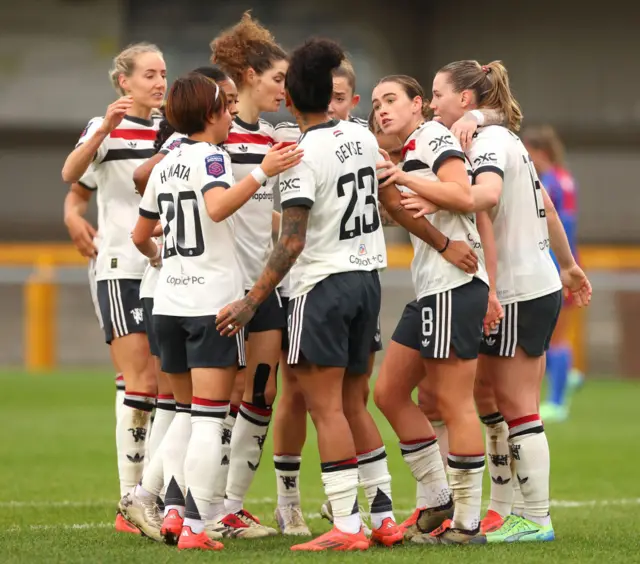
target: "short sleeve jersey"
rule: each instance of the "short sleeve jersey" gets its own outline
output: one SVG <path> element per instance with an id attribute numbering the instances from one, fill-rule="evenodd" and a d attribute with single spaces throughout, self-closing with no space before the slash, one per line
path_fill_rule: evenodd
<path id="1" fill-rule="evenodd" d="M 274 188 L 277 182 L 277 176 L 268 179 L 256 192 L 234 215 L 238 250 L 242 266 L 245 273 L 245 289 L 250 289 L 261 274 L 272 248 L 272 214 L 274 206 Z M 235 117 L 228 139 L 221 145 L 230 156 L 235 180 L 239 182 L 261 164 L 265 155 L 274 144 L 274 129 L 272 125 L 261 119 L 255 124 L 246 123 Z"/>
<path id="2" fill-rule="evenodd" d="M 479 129 L 468 152 L 473 169 L 474 180 L 480 174 L 490 172 L 497 174 L 503 179 L 503 188 L 497 205 L 489 211 L 492 218 L 498 256 L 497 275 L 497 296 L 503 304 L 534 299 L 561 289 L 560 279 L 549 252 L 549 237 L 544 204 L 539 180 L 529 155 L 519 138 L 504 127 L 498 126 L 489 126 Z"/>
<path id="3" fill-rule="evenodd" d="M 430 181 L 439 181 L 437 174 L 440 167 L 447 159 L 453 158 L 462 159 L 468 167 L 466 158 L 458 142 L 445 126 L 439 123 L 431 121 L 423 124 L 410 135 L 403 150 L 403 160 L 401 164 L 403 171 Z M 417 299 L 450 290 L 465 284 L 473 277 L 446 261 L 441 254 L 417 237 L 411 234 L 411 240 L 414 250 L 414 256 L 411 267 L 413 281 Z M 426 216 L 433 226 L 450 239 L 466 241 L 475 251 L 479 258 L 479 268 L 475 276 L 488 284 L 488 277 L 484 263 L 484 256 L 473 213 L 466 214 L 445 210 L 440 210 Z M 399 187 L 403 191 L 412 192 L 404 187 Z"/>
<path id="4" fill-rule="evenodd" d="M 96 277 L 98 281 L 112 279 L 141 279 L 146 266 L 146 259 L 137 250 L 131 240 L 130 234 L 136 222 L 140 200 L 133 182 L 133 174 L 136 168 L 154 154 L 153 147 L 160 117 L 149 120 L 127 116 L 104 140 L 97 151 L 92 164 L 94 182 L 97 189 L 98 225 L 101 236 L 101 244 L 96 263 Z M 96 117 L 89 121 L 79 140 L 78 146 L 94 135 L 103 122 L 103 117 Z M 86 184 L 86 177 L 80 180 Z"/>
<path id="5" fill-rule="evenodd" d="M 305 247 L 291 270 L 291 298 L 308 293 L 318 282 L 333 274 L 354 271 L 371 271 L 385 268 L 387 264 L 385 243 L 378 210 L 378 183 L 376 175 L 376 164 L 380 157 L 375 137 L 366 129 L 347 121 L 332 120 L 307 129 L 299 142 L 305 153 L 301 163 L 280 175 L 280 191 L 283 210 L 297 205 L 310 208 Z"/>
<path id="6" fill-rule="evenodd" d="M 207 212 L 204 196 L 208 190 L 222 188 L 227 189 L 234 184 L 229 157 L 222 149 L 208 143 L 182 144 L 179 149 L 173 151 L 155 167 L 140 205 L 140 215 L 150 219 L 160 219 L 164 234 L 163 262 L 154 297 L 154 314 L 189 317 L 216 315 L 222 307 L 243 296 L 243 278 L 235 245 L 234 217 L 217 223 L 211 220 Z"/>

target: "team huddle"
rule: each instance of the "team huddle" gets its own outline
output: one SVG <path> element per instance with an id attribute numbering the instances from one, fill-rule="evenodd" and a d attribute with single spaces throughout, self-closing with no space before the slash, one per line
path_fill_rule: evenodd
<path id="1" fill-rule="evenodd" d="M 80 251 L 89 258 L 95 307 L 118 375 L 116 440 L 120 493 L 115 529 L 187 549 L 220 550 L 225 538 L 258 538 L 279 534 L 243 508 L 272 419 L 277 502 L 275 520 L 282 535 L 311 536 L 302 512 L 299 479 L 308 413 L 316 428 L 326 502 L 320 512 L 334 525 L 329 532 L 291 548 L 304 551 L 364 550 L 373 545 L 493 543 L 554 540 L 549 508 L 549 449 L 540 415 L 539 399 L 547 349 L 566 293 L 579 307 L 590 303 L 591 285 L 575 260 L 560 219 L 518 135 L 522 114 L 502 63 L 453 62 L 437 71 L 430 104 L 417 80 L 405 75 L 384 76 L 374 88 L 369 123 L 349 115 L 359 100 L 353 68 L 338 43 L 312 38 L 288 55 L 249 13 L 211 42 L 211 63 L 175 80 L 166 96 L 166 68 L 160 49 L 148 43 L 132 45 L 117 56 L 110 78 L 121 97 L 90 122 L 64 164 L 62 176 L 72 186 L 64 204 L 68 227 Z M 387 266 L 383 225 L 407 229 L 413 246 L 412 277 L 416 299 L 406 305 L 385 352 L 372 397 L 399 437 L 401 453 L 416 481 L 416 510 L 405 522 L 396 523 L 384 442 L 367 407 L 375 355 L 382 349 L 379 320 L 382 293 L 379 272 Z M 98 190 L 99 233 L 82 218 L 91 194 Z M 283 101 L 294 120 L 272 126 L 260 114 L 278 111 Z M 491 481 L 489 510 L 480 515 L 486 455 Z M 357 487 L 364 489 L 370 522 L 364 523 Z M 274 194 L 279 194 L 282 213 L 274 210 Z"/>

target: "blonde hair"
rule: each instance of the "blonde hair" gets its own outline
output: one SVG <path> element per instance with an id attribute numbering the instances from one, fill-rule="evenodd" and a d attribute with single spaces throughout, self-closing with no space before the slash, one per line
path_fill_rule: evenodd
<path id="1" fill-rule="evenodd" d="M 564 166 L 564 146 L 558 135 L 553 127 L 549 125 L 540 125 L 538 126 L 530 126 L 525 129 L 522 134 L 522 138 L 525 144 L 535 149 L 543 150 L 554 166 Z"/>
<path id="2" fill-rule="evenodd" d="M 347 81 L 352 91 L 352 94 L 355 94 L 356 90 L 356 76 L 354 68 L 352 64 L 348 58 L 346 58 L 342 61 L 341 66 L 333 70 L 333 76 L 338 77 L 345 78 Z"/>
<path id="3" fill-rule="evenodd" d="M 483 66 L 476 60 L 464 60 L 451 63 L 441 68 L 438 73 L 448 73 L 450 82 L 455 92 L 461 92 L 465 90 L 471 90 L 475 94 L 478 107 L 499 110 L 503 113 L 506 119 L 508 128 L 516 133 L 520 128 L 523 116 L 520 106 L 510 89 L 508 73 L 501 61 L 494 61 Z"/>
<path id="4" fill-rule="evenodd" d="M 135 69 L 135 62 L 138 56 L 145 53 L 156 53 L 162 57 L 162 52 L 156 45 L 145 42 L 129 45 L 113 59 L 113 65 L 109 72 L 110 79 L 116 91 L 122 96 L 126 95 L 120 84 L 119 79 L 121 75 L 128 77 L 132 75 Z"/>

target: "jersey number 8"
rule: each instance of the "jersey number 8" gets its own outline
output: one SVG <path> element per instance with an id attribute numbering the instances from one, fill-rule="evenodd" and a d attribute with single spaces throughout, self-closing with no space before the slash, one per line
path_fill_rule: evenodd
<path id="1" fill-rule="evenodd" d="M 163 230 L 164 240 L 163 251 L 163 260 L 178 255 L 186 257 L 195 257 L 204 254 L 204 241 L 197 198 L 195 192 L 180 192 L 176 202 L 172 194 L 163 193 L 158 196 L 158 206 L 165 219 L 165 226 Z M 175 219 L 176 235 L 172 234 L 172 226 Z"/>
<path id="2" fill-rule="evenodd" d="M 348 240 L 359 236 L 363 233 L 367 234 L 375 232 L 380 226 L 380 222 L 374 188 L 375 184 L 375 173 L 371 167 L 366 167 L 358 170 L 357 175 L 353 173 L 347 173 L 339 178 L 337 184 L 337 189 L 338 197 L 343 198 L 346 194 L 345 186 L 349 184 L 353 185 L 349 202 L 340 223 L 340 229 L 339 240 Z M 362 190 L 366 188 L 364 180 L 370 177 L 370 194 L 366 194 L 365 205 L 372 206 L 372 222 L 367 224 L 365 212 L 360 216 L 353 217 L 354 222 L 352 227 L 348 228 L 347 225 L 351 221 L 358 199 L 358 190 Z"/>

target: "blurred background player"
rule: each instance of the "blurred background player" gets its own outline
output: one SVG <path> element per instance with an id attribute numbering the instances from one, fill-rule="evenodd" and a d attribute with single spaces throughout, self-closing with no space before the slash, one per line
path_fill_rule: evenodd
<path id="1" fill-rule="evenodd" d="M 565 166 L 564 147 L 555 130 L 549 125 L 527 127 L 521 135 L 542 183 L 554 204 L 564 228 L 574 257 L 578 259 L 577 248 L 577 220 L 578 214 L 577 201 L 578 195 L 575 180 Z M 569 332 L 572 313 L 575 309 L 570 296 L 564 299 L 562 309 L 551 342 L 546 361 L 547 383 L 547 399 L 540 407 L 540 415 L 544 421 L 565 421 L 569 414 L 570 393 L 584 381 L 581 372 L 573 366 L 573 352 Z M 559 270 L 557 259 L 552 252 L 551 256 Z"/>
<path id="2" fill-rule="evenodd" d="M 134 191 L 133 172 L 144 160 L 153 154 L 153 144 L 156 137 L 158 120 L 153 118 L 153 112 L 162 106 L 166 89 L 166 66 L 161 52 L 154 44 L 143 43 L 130 46 L 115 57 L 110 75 L 114 88 L 122 96 L 108 107 L 105 116 L 91 119 L 76 147 L 66 159 L 62 172 L 63 181 L 71 183 L 80 181 L 91 166 L 98 191 L 99 228 L 101 233 L 101 245 L 96 264 L 97 293 L 107 342 L 111 347 L 116 362 L 122 371 L 126 389 L 123 405 L 116 429 L 116 438 L 121 497 L 125 496 L 141 478 L 151 412 L 154 408 L 157 390 L 155 365 L 151 358 L 140 294 L 140 283 L 147 263 L 131 242 L 130 233 L 136 219 L 139 197 Z M 116 530 L 132 531 L 119 513 L 116 518 Z"/>

